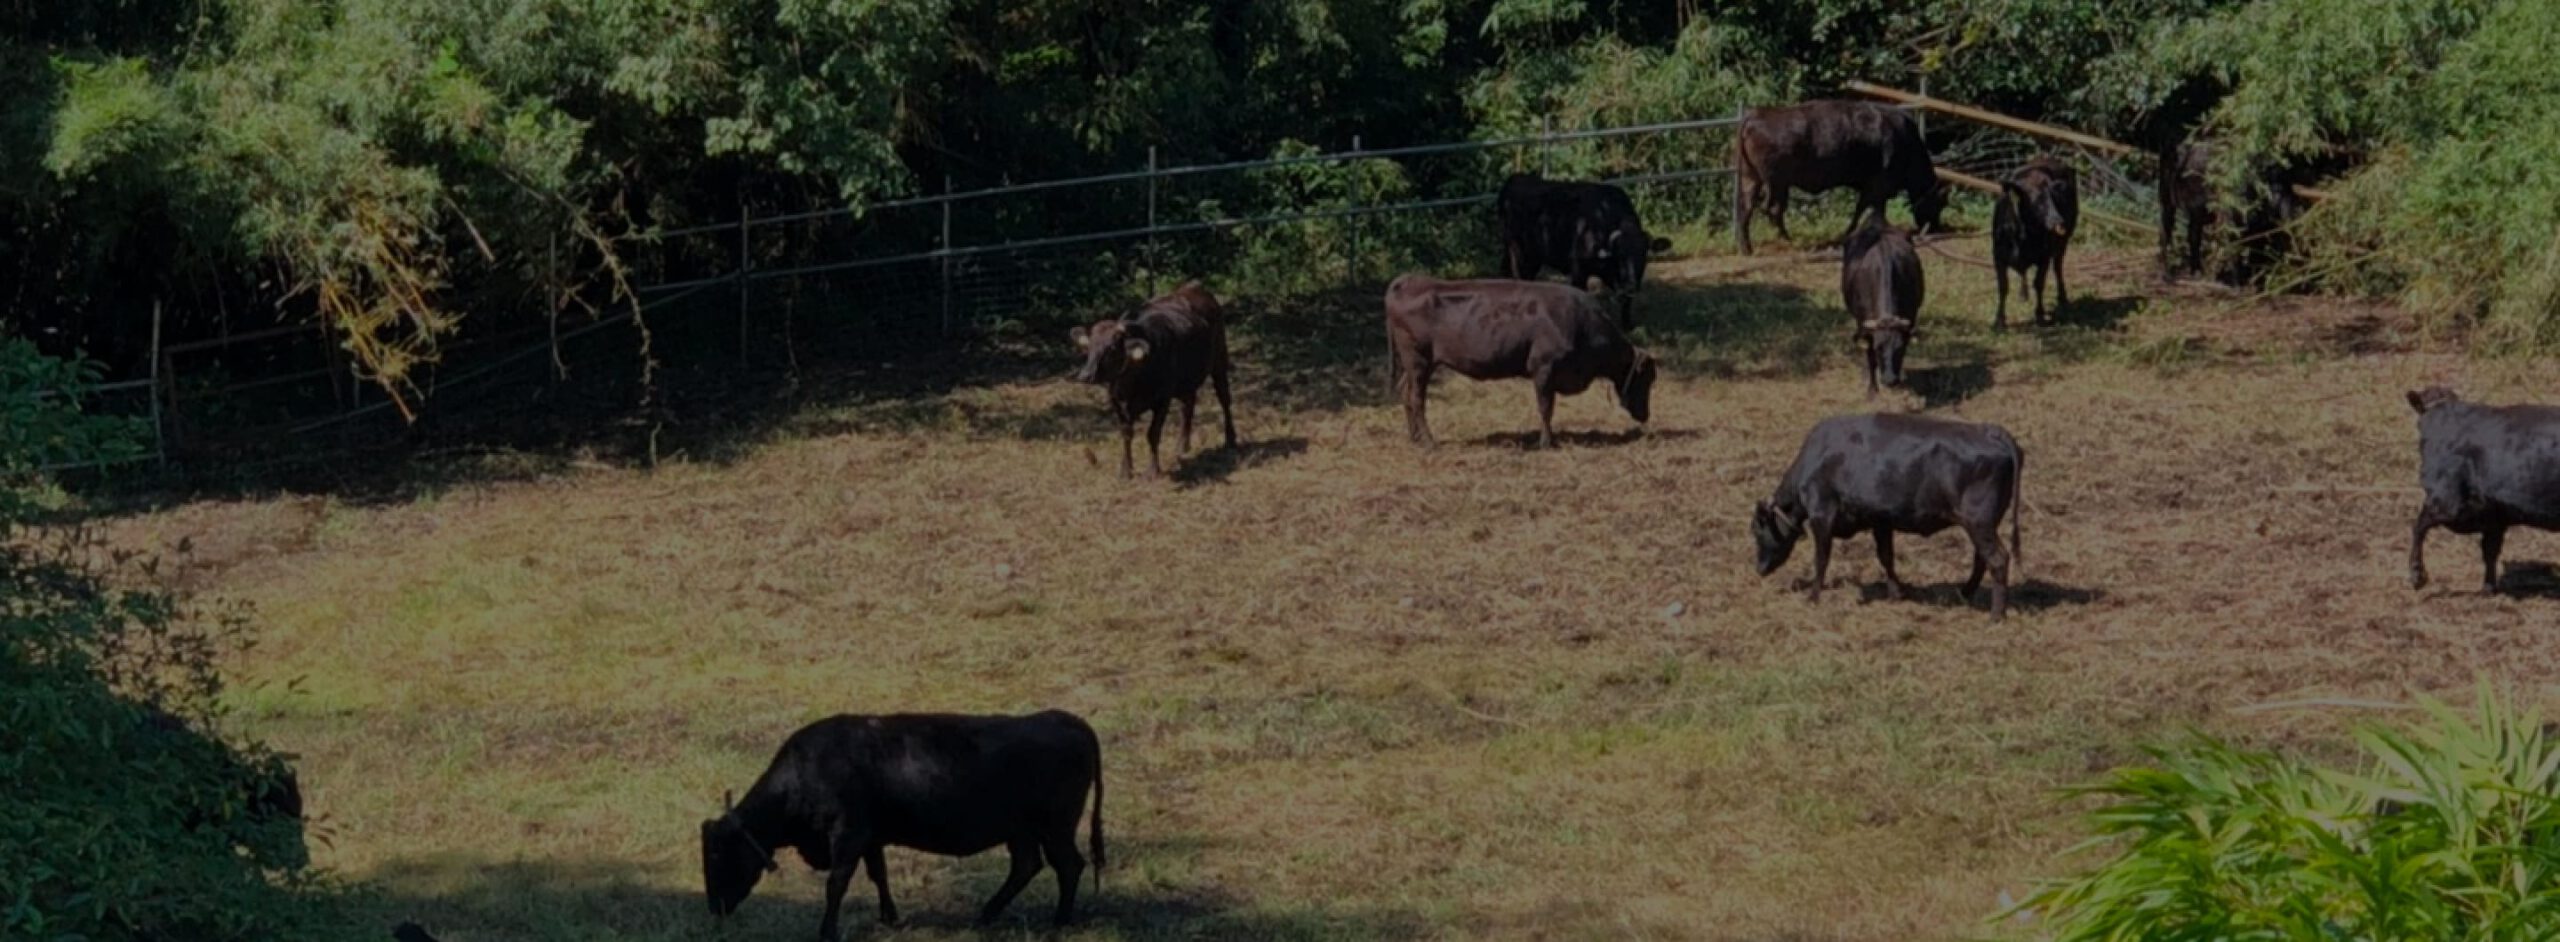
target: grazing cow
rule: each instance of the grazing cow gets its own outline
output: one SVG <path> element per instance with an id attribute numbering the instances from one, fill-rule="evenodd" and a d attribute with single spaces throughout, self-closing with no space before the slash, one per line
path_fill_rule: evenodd
<path id="1" fill-rule="evenodd" d="M 1648 235 L 1626 191 L 1609 184 L 1545 180 L 1533 174 L 1514 174 L 1505 181 L 1496 204 L 1504 251 L 1503 267 L 1508 277 L 1531 281 L 1550 268 L 1563 272 L 1575 288 L 1586 290 L 1595 276 L 1608 288 L 1618 306 L 1621 329 L 1633 329 L 1633 295 L 1641 288 L 1649 255 L 1670 250 L 1670 240 Z"/>
<path id="2" fill-rule="evenodd" d="M 1222 415 L 1226 447 L 1233 449 L 1238 443 L 1230 395 L 1230 362 L 1220 304 L 1195 280 L 1123 317 L 1073 329 L 1069 337 L 1086 359 L 1076 375 L 1077 381 L 1104 385 L 1123 432 L 1122 478 L 1133 476 L 1133 441 L 1137 419 L 1143 413 L 1151 415 L 1148 433 L 1151 471 L 1161 475 L 1160 441 L 1169 403 L 1181 402 L 1181 430 L 1178 457 L 1188 454 L 1192 443 L 1192 425 L 1199 388 L 1204 378 L 1212 384 Z"/>
<path id="3" fill-rule="evenodd" d="M 1746 256 L 1752 252 L 1750 224 L 1753 211 L 1767 211 L 1783 239 L 1788 238 L 1784 213 L 1792 190 L 1816 194 L 1847 186 L 1859 192 L 1851 232 L 1869 211 L 1881 215 L 1889 199 L 1898 192 L 1906 196 L 1919 232 L 1937 230 L 1945 200 L 1927 146 L 1910 114 L 1878 103 L 1838 100 L 1818 100 L 1792 106 L 1751 109 L 1745 115 L 1734 139 L 1733 164 L 1736 180 L 1734 214 L 1738 245 Z"/>
<path id="4" fill-rule="evenodd" d="M 2005 179 L 1995 208 L 1993 230 L 1994 269 L 1999 294 L 1994 329 L 2006 329 L 2005 308 L 2008 295 L 2009 271 L 2016 270 L 2023 276 L 2033 271 L 2033 320 L 2040 324 L 2045 320 L 2044 279 L 2049 268 L 2057 285 L 2057 308 L 2068 304 L 2068 291 L 2063 262 L 2079 217 L 2075 171 L 2068 164 L 2040 155 Z"/>
<path id="5" fill-rule="evenodd" d="M 1865 349 L 1865 372 L 1870 399 L 1877 393 L 1879 384 L 1898 387 L 1904 382 L 1904 354 L 1917 336 L 1917 321 L 1925 290 L 1924 276 L 1914 242 L 1906 229 L 1885 225 L 1879 212 L 1854 232 L 1844 249 L 1842 284 L 1844 302 L 1855 323 L 1855 337 Z"/>
<path id="6" fill-rule="evenodd" d="M 2005 617 L 2011 564 L 2019 555 L 2023 452 L 2007 431 L 1997 426 L 1901 414 L 1838 416 L 1816 424 L 1773 495 L 1756 506 L 1752 522 L 1761 577 L 1784 565 L 1798 539 L 1809 530 L 1814 538 L 1814 576 L 1808 595 L 1818 599 L 1826 575 L 1833 541 L 1872 531 L 1890 595 L 1901 599 L 1906 592 L 1896 573 L 1891 537 L 1897 532 L 1929 536 L 1951 526 L 1963 527 L 1973 546 L 1973 566 L 1963 592 L 1970 599 L 1988 568 L 1994 575 L 1990 612 L 1995 621 Z M 1997 536 L 2003 515 L 2010 515 L 2010 540 L 2005 552 Z"/>
<path id="7" fill-rule="evenodd" d="M 2217 146 L 2207 139 L 2181 144 L 2159 155 L 2160 180 L 2157 187 L 2160 204 L 2159 249 L 2164 277 L 2175 277 L 2183 271 L 2204 274 L 2203 244 L 2205 228 L 2220 216 L 2209 175 Z M 2282 174 L 2267 170 L 2253 178 L 2237 226 L 2238 249 L 2221 276 L 2230 281 L 2251 281 L 2289 250 L 2286 229 L 2306 208 Z M 2183 268 L 2174 259 L 2172 246 L 2180 215 L 2184 215 L 2185 258 Z"/>
<path id="8" fill-rule="evenodd" d="M 2492 406 L 2466 403 L 2444 386 L 2406 393 L 2409 404 L 2419 415 L 2423 503 L 2413 525 L 2408 576 L 2412 589 L 2425 586 L 2424 543 L 2429 530 L 2438 526 L 2460 534 L 2479 534 L 2484 569 L 2483 592 L 2496 593 L 2499 576 L 2498 562 L 2507 528 L 2518 526 L 2560 531 L 2560 407 L 2528 405 Z"/>
<path id="9" fill-rule="evenodd" d="M 1384 299 L 1394 385 L 1405 406 L 1410 437 L 1416 444 L 1432 444 L 1426 417 L 1427 392 L 1433 371 L 1443 366 L 1472 379 L 1529 378 L 1536 388 L 1541 447 L 1553 447 L 1552 414 L 1555 396 L 1581 393 L 1595 380 L 1606 379 L 1629 415 L 1641 424 L 1649 419 L 1649 393 L 1658 371 L 1653 357 L 1635 347 L 1597 299 L 1582 291 L 1559 284 L 1504 280 L 1446 280 L 1408 273 L 1390 283 Z"/>
<path id="10" fill-rule="evenodd" d="M 1023 717 L 938 715 L 839 716 L 817 721 L 793 734 L 745 796 L 700 827 L 706 893 L 714 916 L 726 916 L 740 905 L 785 849 L 796 849 L 808 866 L 828 872 L 820 939 L 839 940 L 839 907 L 858 866 L 868 864 L 878 894 L 880 922 L 893 925 L 898 918 L 885 871 L 884 848 L 895 845 L 948 856 L 968 856 L 1003 845 L 1012 855 L 1010 874 L 979 914 L 980 922 L 993 921 L 1040 870 L 1044 856 L 1058 879 L 1057 923 L 1072 921 L 1077 885 L 1086 864 L 1073 839 L 1091 789 L 1090 848 L 1096 872 L 1105 862 L 1100 743 L 1090 726 L 1074 714 L 1053 710 Z"/>

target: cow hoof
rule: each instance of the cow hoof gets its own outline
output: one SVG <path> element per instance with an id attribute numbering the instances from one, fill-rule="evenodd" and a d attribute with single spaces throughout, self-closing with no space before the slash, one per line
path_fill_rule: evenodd
<path id="1" fill-rule="evenodd" d="M 2428 579 L 2426 573 L 2420 570 L 2412 569 L 2408 575 L 2408 585 L 2412 590 L 2422 589 L 2426 586 Z"/>

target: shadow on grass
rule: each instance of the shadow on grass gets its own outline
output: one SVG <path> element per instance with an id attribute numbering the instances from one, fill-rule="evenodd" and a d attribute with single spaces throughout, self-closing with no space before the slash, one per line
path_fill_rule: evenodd
<path id="1" fill-rule="evenodd" d="M 1636 339 L 1680 372 L 1719 378 L 1754 376 L 1801 376 L 1815 372 L 1826 359 L 1850 351 L 1850 322 L 1841 309 L 1817 302 L 1803 290 L 1790 285 L 1749 282 L 1730 282 L 1709 285 L 1673 284 L 1649 286 L 1637 304 L 1639 323 Z"/>
<path id="2" fill-rule="evenodd" d="M 2094 331 L 2112 332 L 2122 329 L 2123 323 L 2135 312 L 2141 309 L 2145 302 L 2143 298 L 2132 296 L 2120 296 L 2109 298 L 2078 297 L 2067 305 L 2058 306 L 2050 313 L 2051 325 Z"/>
<path id="3" fill-rule="evenodd" d="M 776 894 L 774 886 L 820 879 L 787 852 L 782 867 L 730 917 L 711 917 L 701 892 L 665 886 L 665 878 L 626 863 L 574 865 L 434 859 L 396 862 L 375 876 L 387 889 L 377 896 L 377 929 L 353 938 L 386 939 L 393 924 L 413 920 L 444 942 L 502 939 L 575 940 L 606 939 L 654 941 L 808 939 L 818 927 L 823 911 L 813 894 Z M 1429 935 L 1429 926 L 1419 915 L 1397 911 L 1314 905 L 1259 906 L 1220 889 L 1200 886 L 1126 887 L 1116 866 L 1096 892 L 1089 872 L 1078 900 L 1078 923 L 1053 933 L 1049 921 L 1055 902 L 1055 877 L 1046 869 L 991 925 L 974 925 L 977 909 L 1005 878 L 1004 854 L 999 851 L 956 862 L 952 879 L 919 890 L 912 858 L 893 851 L 889 871 L 903 921 L 895 928 L 879 927 L 868 872 L 857 878 L 840 914 L 847 939 L 881 937 L 1193 939 L 1204 938 L 1387 940 Z M 1116 857 L 1125 860 L 1152 850 L 1142 841 Z M 1178 842 L 1159 849 L 1176 859 L 1190 853 Z"/>
<path id="4" fill-rule="evenodd" d="M 1595 430 L 1568 430 L 1556 432 L 1555 438 L 1559 448 L 1606 448 L 1623 446 L 1650 439 L 1667 440 L 1683 440 L 1696 438 L 1700 433 L 1689 429 L 1660 429 L 1630 428 L 1615 432 Z M 1505 448 L 1521 450 L 1539 450 L 1539 433 L 1533 429 L 1521 432 L 1495 433 L 1479 436 L 1464 443 L 1472 447 Z"/>
<path id="5" fill-rule="evenodd" d="M 1203 450 L 1182 461 L 1170 476 L 1176 485 L 1186 487 L 1223 482 L 1237 470 L 1259 466 L 1306 453 L 1310 444 L 1304 437 L 1291 436 L 1264 440 L 1244 440 L 1235 447 L 1220 447 Z"/>
<path id="6" fill-rule="evenodd" d="M 1992 369 L 1987 363 L 1977 361 L 1953 365 L 1910 370 L 1906 378 L 1909 389 L 1921 398 L 1926 408 L 1933 409 L 1961 403 L 1990 389 L 1994 384 Z"/>
<path id="7" fill-rule="evenodd" d="M 1986 575 L 1985 584 L 1969 598 L 1963 593 L 1961 580 L 1928 585 L 1906 581 L 1908 595 L 1903 600 L 1893 600 L 1882 580 L 1857 585 L 1861 603 L 1910 604 L 1944 608 L 1971 608 L 1989 611 L 1989 580 Z M 2099 589 L 2061 585 L 2037 579 L 2029 579 L 2010 586 L 2009 606 L 2015 611 L 2038 611 L 2065 606 L 2086 606 L 2105 598 L 2105 593 Z"/>
<path id="8" fill-rule="evenodd" d="M 2532 561 L 2503 562 L 2503 571 L 2497 585 L 2498 594 L 2505 597 L 2524 599 L 2560 599 L 2560 566 L 2550 562 Z"/>
<path id="9" fill-rule="evenodd" d="M 1388 353 L 1381 300 L 1385 286 L 1345 289 L 1287 302 L 1284 307 L 1266 299 L 1244 299 L 1232 304 L 1231 341 L 1239 384 L 1238 403 L 1272 411 L 1333 411 L 1386 404 L 1392 400 L 1388 386 Z"/>

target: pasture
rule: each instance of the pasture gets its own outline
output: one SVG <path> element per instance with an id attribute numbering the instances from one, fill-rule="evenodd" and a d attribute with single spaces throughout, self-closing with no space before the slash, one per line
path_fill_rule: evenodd
<path id="1" fill-rule="evenodd" d="M 1435 451 L 1412 449 L 1387 384 L 1375 289 L 1284 308 L 1236 297 L 1241 451 L 1198 454 L 1168 480 L 1123 482 L 1099 390 L 1068 384 L 1064 337 L 1027 365 L 916 393 L 812 397 L 732 448 L 674 455 L 655 470 L 484 458 L 477 474 L 377 501 L 292 493 L 175 505 L 113 521 L 115 540 L 142 549 L 192 542 L 186 577 L 197 590 L 254 603 L 263 628 L 239 697 L 244 727 L 299 755 L 326 868 L 379 886 L 382 920 L 419 919 L 450 942 L 808 938 L 822 880 L 792 859 L 722 928 L 702 902 L 694 829 L 802 723 L 833 712 L 1076 710 L 1103 734 L 1112 864 L 1070 939 L 1563 939 L 1892 940 L 2025 935 L 1985 917 L 2067 863 L 2073 810 L 2052 796 L 2194 726 L 2293 748 L 2329 750 L 2350 708 L 2304 701 L 2399 700 L 2412 689 L 2462 694 L 2479 675 L 2537 684 L 2556 675 L 2560 539 L 2521 530 L 2509 541 L 2509 595 L 2475 595 L 2472 541 L 2439 534 L 2427 591 L 2402 583 L 2417 451 L 2403 390 L 2443 381 L 2487 402 L 2546 395 L 2547 366 L 2463 359 L 2388 308 L 2156 284 L 2146 250 L 2075 250 L 2074 303 L 2054 326 L 1992 334 L 1988 243 L 1975 237 L 1924 249 L 1931 285 L 1910 388 L 1872 403 L 2004 423 L 2026 451 L 2023 581 L 2005 625 L 1954 596 L 1966 559 L 1958 533 L 1899 543 L 1914 602 L 1885 602 L 1868 540 L 1844 545 L 1821 603 L 1789 588 L 1811 569 L 1806 550 L 1766 581 L 1752 575 L 1747 518 L 1817 418 L 1865 408 L 1831 260 L 1704 258 L 1663 263 L 1648 290 L 1639 340 L 1665 359 L 1650 429 L 1640 437 L 1600 389 L 1559 404 L 1560 450 L 1526 449 L 1536 421 L 1526 383 L 1435 385 Z M 1001 853 L 955 861 L 889 851 L 906 927 L 872 928 L 867 888 L 848 899 L 851 938 L 974 939 L 967 920 L 1005 872 Z M 1052 895 L 1044 876 L 990 935 L 1036 934 Z"/>

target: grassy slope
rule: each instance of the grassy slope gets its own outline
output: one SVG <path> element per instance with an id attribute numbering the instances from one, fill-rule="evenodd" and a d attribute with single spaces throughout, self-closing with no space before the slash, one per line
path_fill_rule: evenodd
<path id="1" fill-rule="evenodd" d="M 2399 583 L 2415 447 L 2400 389 L 2450 379 L 2481 399 L 2532 395 L 2531 368 L 2412 353 L 2389 313 L 2308 301 L 2266 306 L 2148 282 L 2139 253 L 2089 251 L 2071 324 L 1996 338 L 1975 239 L 1934 251 L 1916 391 L 1879 402 L 2006 423 L 2028 449 L 2025 588 L 2006 626 L 1957 601 L 1961 538 L 1903 540 L 1904 571 L 1927 599 L 1881 603 L 1867 541 L 1837 554 L 1834 594 L 1809 605 L 1780 578 L 1753 578 L 1744 518 L 1816 418 L 1866 407 L 1852 375 L 1833 262 L 1677 262 L 1648 299 L 1648 339 L 1671 363 L 1651 434 L 1637 439 L 1602 392 L 1559 407 L 1575 444 L 1551 453 L 1519 446 L 1534 417 L 1525 385 L 1444 383 L 1433 412 L 1441 449 L 1413 451 L 1386 396 L 1373 303 L 1366 294 L 1270 317 L 1242 341 L 1244 454 L 1208 457 L 1176 480 L 1122 484 L 1093 390 L 1044 381 L 811 411 L 738 461 L 470 486 L 395 505 L 356 507 L 311 497 L 191 505 L 122 523 L 133 544 L 197 543 L 202 584 L 257 603 L 269 630 L 247 672 L 270 683 L 250 703 L 255 728 L 304 756 L 304 783 L 334 839 L 322 862 L 387 888 L 386 914 L 423 919 L 451 940 L 805 938 L 819 881 L 794 864 L 718 935 L 699 903 L 692 828 L 798 724 L 833 711 L 1074 709 L 1106 736 L 1114 865 L 1080 938 L 1549 938 L 1898 939 L 1965 936 L 2074 839 L 2047 789 L 2086 778 L 2189 722 L 2277 741 L 2328 742 L 2335 713 L 2240 709 L 2269 701 L 2463 687 L 2477 671 L 2539 683 L 2553 677 L 2549 598 L 2490 598 Z M 891 853 L 913 939 L 955 938 L 1004 865 Z M 2469 585 L 2477 562 L 2465 542 L 2438 540 L 2438 586 Z M 1045 877 L 1013 910 L 1021 932 L 1051 899 Z M 2550 558 L 2553 538 L 2520 533 L 2510 558 Z"/>

